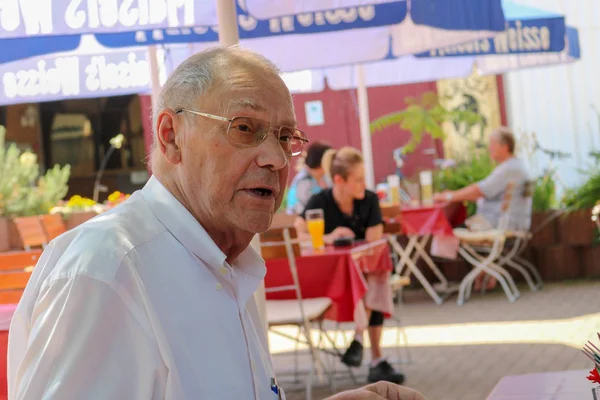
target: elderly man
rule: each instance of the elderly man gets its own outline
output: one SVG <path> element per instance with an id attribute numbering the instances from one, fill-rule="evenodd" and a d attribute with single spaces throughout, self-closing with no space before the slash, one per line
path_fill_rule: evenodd
<path id="1" fill-rule="evenodd" d="M 478 201 L 477 216 L 484 218 L 484 225 L 488 223 L 490 227 L 497 227 L 502 212 L 501 207 L 508 183 L 512 181 L 515 185 L 508 213 L 508 225 L 509 229 L 525 230 L 529 229 L 531 217 L 531 205 L 524 196 L 525 186 L 530 178 L 525 164 L 514 155 L 516 144 L 515 138 L 511 130 L 505 127 L 501 127 L 492 133 L 489 140 L 489 150 L 491 158 L 498 164 L 488 177 L 481 181 L 456 191 L 447 191 L 434 196 L 435 201 L 452 201 L 456 202 L 469 201 Z M 483 273 L 475 282 L 474 289 L 478 290 L 482 287 Z M 490 277 L 487 288 L 492 289 L 497 284 L 494 278 Z"/>
<path id="2" fill-rule="evenodd" d="M 516 144 L 513 132 L 505 127 L 501 127 L 492 133 L 489 140 L 489 151 L 491 158 L 498 164 L 488 177 L 481 181 L 456 191 L 448 191 L 434 195 L 436 201 L 451 201 L 456 202 L 481 200 L 478 204 L 477 214 L 486 219 L 495 228 L 502 213 L 501 206 L 508 183 L 513 181 L 515 186 L 509 211 L 509 227 L 516 229 L 528 229 L 531 217 L 531 207 L 523 196 L 525 187 L 530 178 L 525 164 L 514 155 Z"/>
<path id="3" fill-rule="evenodd" d="M 297 126 L 290 94 L 272 63 L 253 53 L 238 48 L 216 49 L 197 54 L 181 64 L 163 86 L 154 123 L 155 141 L 152 156 L 153 178 L 125 203 L 51 242 L 37 265 L 11 324 L 9 343 L 9 396 L 10 400 L 68 399 L 118 399 L 139 400 L 162 399 L 283 399 L 273 382 L 274 374 L 264 332 L 253 296 L 266 272 L 263 259 L 249 246 L 252 236 L 269 228 L 274 211 L 280 207 L 288 174 L 289 158 L 300 153 L 306 139 Z M 336 399 L 423 399 L 418 393 L 386 383 L 381 383 L 337 395 Z"/>

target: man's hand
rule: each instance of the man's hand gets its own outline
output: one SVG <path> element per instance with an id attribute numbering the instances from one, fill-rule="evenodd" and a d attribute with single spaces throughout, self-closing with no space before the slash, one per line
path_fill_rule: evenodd
<path id="1" fill-rule="evenodd" d="M 333 231 L 329 234 L 324 236 L 324 241 L 329 244 L 333 243 L 336 239 L 343 238 L 354 238 L 355 236 L 354 232 L 349 228 L 345 227 L 338 227 Z"/>
<path id="2" fill-rule="evenodd" d="M 343 392 L 328 398 L 327 400 L 426 400 L 426 398 L 420 393 L 406 387 L 387 382 L 378 382 L 355 390 Z"/>
<path id="3" fill-rule="evenodd" d="M 449 198 L 452 194 L 452 192 L 447 190 L 440 193 L 435 193 L 433 196 L 433 200 L 436 202 L 448 202 L 449 200 Z"/>

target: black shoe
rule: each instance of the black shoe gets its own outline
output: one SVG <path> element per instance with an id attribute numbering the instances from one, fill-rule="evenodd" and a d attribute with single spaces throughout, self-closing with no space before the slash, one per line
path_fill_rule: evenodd
<path id="1" fill-rule="evenodd" d="M 352 367 L 358 367 L 361 365 L 363 357 L 363 346 L 359 341 L 353 340 L 343 356 L 342 355 L 341 361 L 345 364 Z"/>
<path id="2" fill-rule="evenodd" d="M 369 367 L 368 383 L 374 383 L 380 381 L 386 381 L 391 382 L 397 384 L 401 384 L 405 381 L 405 377 L 401 372 L 396 372 L 392 366 L 388 362 L 384 360 L 382 361 L 374 367 Z"/>

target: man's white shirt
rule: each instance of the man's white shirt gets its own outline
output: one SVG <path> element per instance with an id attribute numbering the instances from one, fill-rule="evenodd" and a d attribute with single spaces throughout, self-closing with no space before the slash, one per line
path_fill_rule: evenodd
<path id="1" fill-rule="evenodd" d="M 265 334 L 253 296 L 266 272 L 263 259 L 249 246 L 230 267 L 224 255 L 202 227 L 156 178 L 152 177 L 143 189 L 133 194 L 126 203 L 61 236 L 52 242 L 41 257 L 14 315 L 9 333 L 8 370 L 9 400 L 72 399 L 130 399 L 276 399 L 269 386 L 274 375 Z"/>

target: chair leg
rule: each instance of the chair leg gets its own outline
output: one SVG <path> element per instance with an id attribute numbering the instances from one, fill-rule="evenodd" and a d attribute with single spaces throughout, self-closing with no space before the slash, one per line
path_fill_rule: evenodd
<path id="1" fill-rule="evenodd" d="M 508 271 L 500 266 L 493 262 L 491 262 L 489 266 L 490 268 L 494 270 L 498 273 L 503 276 L 510 287 L 516 299 L 520 298 L 520 292 L 517 287 L 514 281 L 514 280 Z"/>
<path id="2" fill-rule="evenodd" d="M 299 325 L 295 341 L 294 358 L 294 383 L 299 383 L 299 359 L 298 361 L 299 353 L 298 355 L 299 349 L 299 342 L 302 331 L 302 329 Z"/>
<path id="3" fill-rule="evenodd" d="M 529 287 L 532 292 L 536 292 L 538 289 L 536 285 L 533 281 L 531 276 L 525 267 L 517 263 L 511 259 L 507 259 L 505 264 L 513 268 L 519 272 L 523 275 Z"/>
<path id="4" fill-rule="evenodd" d="M 458 306 L 464 304 L 466 294 L 468 290 L 468 285 L 472 284 L 475 278 L 479 273 L 484 272 L 491 275 L 499 281 L 509 301 L 514 302 L 516 298 L 502 273 L 499 273 L 497 269 L 491 266 L 492 262 L 493 256 L 488 257 L 483 262 L 472 256 L 464 246 L 459 249 L 459 254 L 474 267 L 473 271 L 469 272 L 460 284 L 459 293 L 459 297 L 457 301 Z M 509 274 L 508 279 L 512 280 Z M 512 283 L 514 286 L 514 281 Z"/>
<path id="5" fill-rule="evenodd" d="M 544 285 L 544 283 L 537 269 L 532 263 L 527 260 L 526 260 L 519 256 L 518 256 L 514 259 L 529 270 L 533 276 L 533 277 L 536 282 L 536 286 L 538 289 L 542 289 Z"/>

